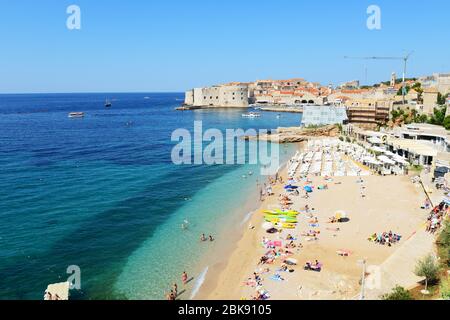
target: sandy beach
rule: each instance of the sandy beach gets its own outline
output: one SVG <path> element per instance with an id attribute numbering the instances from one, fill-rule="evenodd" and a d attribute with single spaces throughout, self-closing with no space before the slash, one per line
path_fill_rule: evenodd
<path id="1" fill-rule="evenodd" d="M 246 284 L 256 271 L 260 274 L 262 286 L 270 295 L 270 299 L 352 299 L 358 296 L 361 287 L 360 282 L 362 271 L 361 259 L 365 259 L 367 266 L 379 266 L 395 253 L 402 244 L 423 227 L 426 212 L 420 208 L 424 200 L 422 190 L 412 183 L 409 176 L 390 176 L 386 177 L 370 175 L 362 177 L 363 183 L 358 182 L 359 177 L 350 176 L 334 177 L 330 182 L 319 176 L 309 176 L 313 186 L 327 184 L 329 189 L 321 190 L 315 189 L 306 200 L 301 192 L 299 196 L 289 196 L 293 203 L 291 209 L 301 211 L 308 205 L 311 210 L 309 215 L 303 212 L 298 215 L 298 225 L 296 229 L 286 229 L 279 233 L 270 235 L 261 227 L 264 222 L 264 210 L 279 209 L 278 196 L 284 193 L 284 184 L 278 183 L 273 187 L 274 195 L 267 198 L 253 215 L 243 231 L 242 238 L 238 240 L 227 261 L 215 266 L 195 299 L 218 299 L 229 300 L 250 299 L 255 295 L 256 287 Z M 263 236 L 273 240 L 281 240 L 285 245 L 288 234 L 296 238 L 297 248 L 289 249 L 293 254 L 289 256 L 299 261 L 297 266 L 289 267 L 294 272 L 276 272 L 281 267 L 283 258 L 276 259 L 273 264 L 258 266 L 259 259 L 268 251 L 262 244 Z M 401 241 L 388 247 L 367 240 L 372 234 L 392 231 L 402 236 Z M 329 218 L 340 210 L 346 211 L 349 221 L 344 223 L 328 223 Z M 304 262 L 319 260 L 323 265 L 321 272 L 303 270 Z M 318 231 L 317 240 L 308 241 L 309 237 L 301 235 L 312 229 Z M 312 217 L 318 218 L 318 227 L 312 228 L 310 224 Z M 270 278 L 276 273 L 280 274 L 283 280 L 276 281 Z M 285 167 L 280 173 L 283 179 L 287 181 L 287 170 Z M 341 256 L 336 252 L 342 250 L 349 252 L 349 256 Z M 263 271 L 269 267 L 268 273 Z"/>

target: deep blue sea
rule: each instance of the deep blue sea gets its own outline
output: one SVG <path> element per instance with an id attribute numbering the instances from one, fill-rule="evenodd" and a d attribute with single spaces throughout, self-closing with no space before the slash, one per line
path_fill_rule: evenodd
<path id="1" fill-rule="evenodd" d="M 250 193 L 256 193 L 258 183 L 262 180 L 255 165 L 174 165 L 171 160 L 171 152 L 175 142 L 171 142 L 171 133 L 178 128 L 192 129 L 195 120 L 202 121 L 204 128 L 233 129 L 263 128 L 274 129 L 279 126 L 294 126 L 300 123 L 300 114 L 283 114 L 279 119 L 275 113 L 265 113 L 258 119 L 241 118 L 242 110 L 202 110 L 181 112 L 173 110 L 183 102 L 183 93 L 145 93 L 115 94 L 70 94 L 0 95 L 0 299 L 42 299 L 47 284 L 64 281 L 68 278 L 67 267 L 71 265 L 79 266 L 81 271 L 81 290 L 71 290 L 71 297 L 75 299 L 162 299 L 170 284 L 179 280 L 180 273 L 185 270 L 195 276 L 206 267 L 197 265 L 208 252 L 214 249 L 215 243 L 202 244 L 197 240 L 202 232 L 224 238 L 223 228 L 232 227 L 247 214 L 244 210 Z M 84 119 L 69 119 L 68 112 L 85 112 Z M 281 158 L 288 158 L 290 148 L 281 147 Z M 188 230 L 181 230 L 180 225 L 186 218 L 189 222 Z M 112 108 L 104 108 L 106 98 L 112 100 Z M 251 169 L 255 174 L 247 175 Z"/>

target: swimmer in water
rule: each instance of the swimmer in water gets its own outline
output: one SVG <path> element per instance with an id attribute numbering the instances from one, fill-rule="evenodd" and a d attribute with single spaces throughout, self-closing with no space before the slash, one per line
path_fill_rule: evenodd
<path id="1" fill-rule="evenodd" d="M 212 243 L 214 240 L 214 239 L 212 235 L 209 235 L 209 239 Z"/>
<path id="2" fill-rule="evenodd" d="M 202 234 L 200 238 L 201 241 L 203 242 L 207 240 L 205 234 Z"/>

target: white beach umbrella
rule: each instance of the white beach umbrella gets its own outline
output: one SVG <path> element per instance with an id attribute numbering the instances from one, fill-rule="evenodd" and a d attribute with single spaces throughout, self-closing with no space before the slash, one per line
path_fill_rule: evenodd
<path id="1" fill-rule="evenodd" d="M 298 260 L 293 258 L 289 258 L 285 260 L 286 263 L 292 265 L 296 265 L 298 264 Z"/>
<path id="2" fill-rule="evenodd" d="M 339 210 L 335 212 L 335 217 L 339 219 L 345 218 L 347 217 L 347 213 L 346 212 L 342 210 Z"/>
<path id="3" fill-rule="evenodd" d="M 274 229 L 274 225 L 273 224 L 269 222 L 265 222 L 264 224 L 263 222 L 262 228 L 267 231 L 268 230 L 272 229 L 273 227 Z"/>

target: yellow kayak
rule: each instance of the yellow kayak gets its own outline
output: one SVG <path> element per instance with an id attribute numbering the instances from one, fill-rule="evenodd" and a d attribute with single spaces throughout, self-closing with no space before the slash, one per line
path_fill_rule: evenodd
<path id="1" fill-rule="evenodd" d="M 282 226 L 283 228 L 288 229 L 294 229 L 296 228 L 296 224 L 292 223 L 283 223 Z"/>

